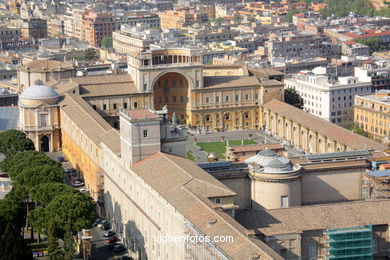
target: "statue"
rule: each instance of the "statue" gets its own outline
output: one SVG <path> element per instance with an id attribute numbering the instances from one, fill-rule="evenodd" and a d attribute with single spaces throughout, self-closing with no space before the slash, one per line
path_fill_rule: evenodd
<path id="1" fill-rule="evenodd" d="M 175 112 L 173 112 L 172 119 L 172 125 L 175 126 L 178 124 L 178 119 Z"/>

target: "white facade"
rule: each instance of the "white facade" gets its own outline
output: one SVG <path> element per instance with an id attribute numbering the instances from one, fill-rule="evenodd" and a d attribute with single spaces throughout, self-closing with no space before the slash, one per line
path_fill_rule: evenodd
<path id="1" fill-rule="evenodd" d="M 372 92 L 372 87 L 371 78 L 367 77 L 339 77 L 333 80 L 328 77 L 327 75 L 321 74 L 321 69 L 314 70 L 317 74 L 310 72 L 303 72 L 296 74 L 290 79 L 285 79 L 285 88 L 294 88 L 304 100 L 304 110 L 311 114 L 319 117 L 333 123 L 349 122 L 353 122 L 353 108 L 355 95 L 359 94 Z"/>

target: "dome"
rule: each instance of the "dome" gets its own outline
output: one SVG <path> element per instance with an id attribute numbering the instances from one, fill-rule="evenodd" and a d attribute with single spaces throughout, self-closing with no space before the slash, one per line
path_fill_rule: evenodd
<path id="1" fill-rule="evenodd" d="M 292 171 L 293 169 L 292 165 L 290 164 L 290 160 L 282 158 L 276 158 L 269 162 L 264 168 L 264 172 L 267 173 L 286 173 Z"/>
<path id="2" fill-rule="evenodd" d="M 254 156 L 251 157 L 245 160 L 244 163 L 249 164 L 257 164 L 263 167 L 273 160 L 279 156 L 272 150 L 268 148 L 265 148 Z"/>
<path id="3" fill-rule="evenodd" d="M 208 156 L 208 160 L 211 162 L 216 161 L 218 161 L 218 156 L 215 152 L 211 152 Z"/>
<path id="4" fill-rule="evenodd" d="M 36 84 L 29 87 L 23 92 L 20 96 L 21 99 L 34 100 L 44 100 L 57 98 L 60 96 L 59 95 L 56 91 L 49 87 L 41 84 L 43 83 L 41 82 L 36 82 Z"/>

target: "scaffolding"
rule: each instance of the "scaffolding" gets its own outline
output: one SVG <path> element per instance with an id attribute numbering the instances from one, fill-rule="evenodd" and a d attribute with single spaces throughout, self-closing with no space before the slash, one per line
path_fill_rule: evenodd
<path id="1" fill-rule="evenodd" d="M 360 227 L 337 229 L 330 229 L 326 231 L 327 243 L 327 259 L 342 260 L 373 260 L 373 243 L 372 226 L 370 225 Z"/>

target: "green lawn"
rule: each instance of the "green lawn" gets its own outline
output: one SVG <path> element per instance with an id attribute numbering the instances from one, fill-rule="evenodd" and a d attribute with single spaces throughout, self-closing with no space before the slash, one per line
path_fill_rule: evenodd
<path id="1" fill-rule="evenodd" d="M 197 145 L 203 149 L 206 153 L 216 152 L 218 156 L 219 159 L 223 159 L 225 158 L 224 154 L 226 151 L 226 143 L 228 142 L 224 141 L 226 142 L 215 142 L 201 143 L 197 143 Z M 233 141 L 229 140 L 229 145 L 232 146 L 241 145 L 242 141 L 240 140 L 235 140 Z M 244 140 L 244 145 L 252 144 L 256 144 L 256 142 L 252 140 L 246 139 L 248 140 Z"/>
<path id="2" fill-rule="evenodd" d="M 196 158 L 192 153 L 188 152 L 186 152 L 186 155 L 187 159 L 192 160 L 190 161 L 195 161 L 196 159 Z"/>

